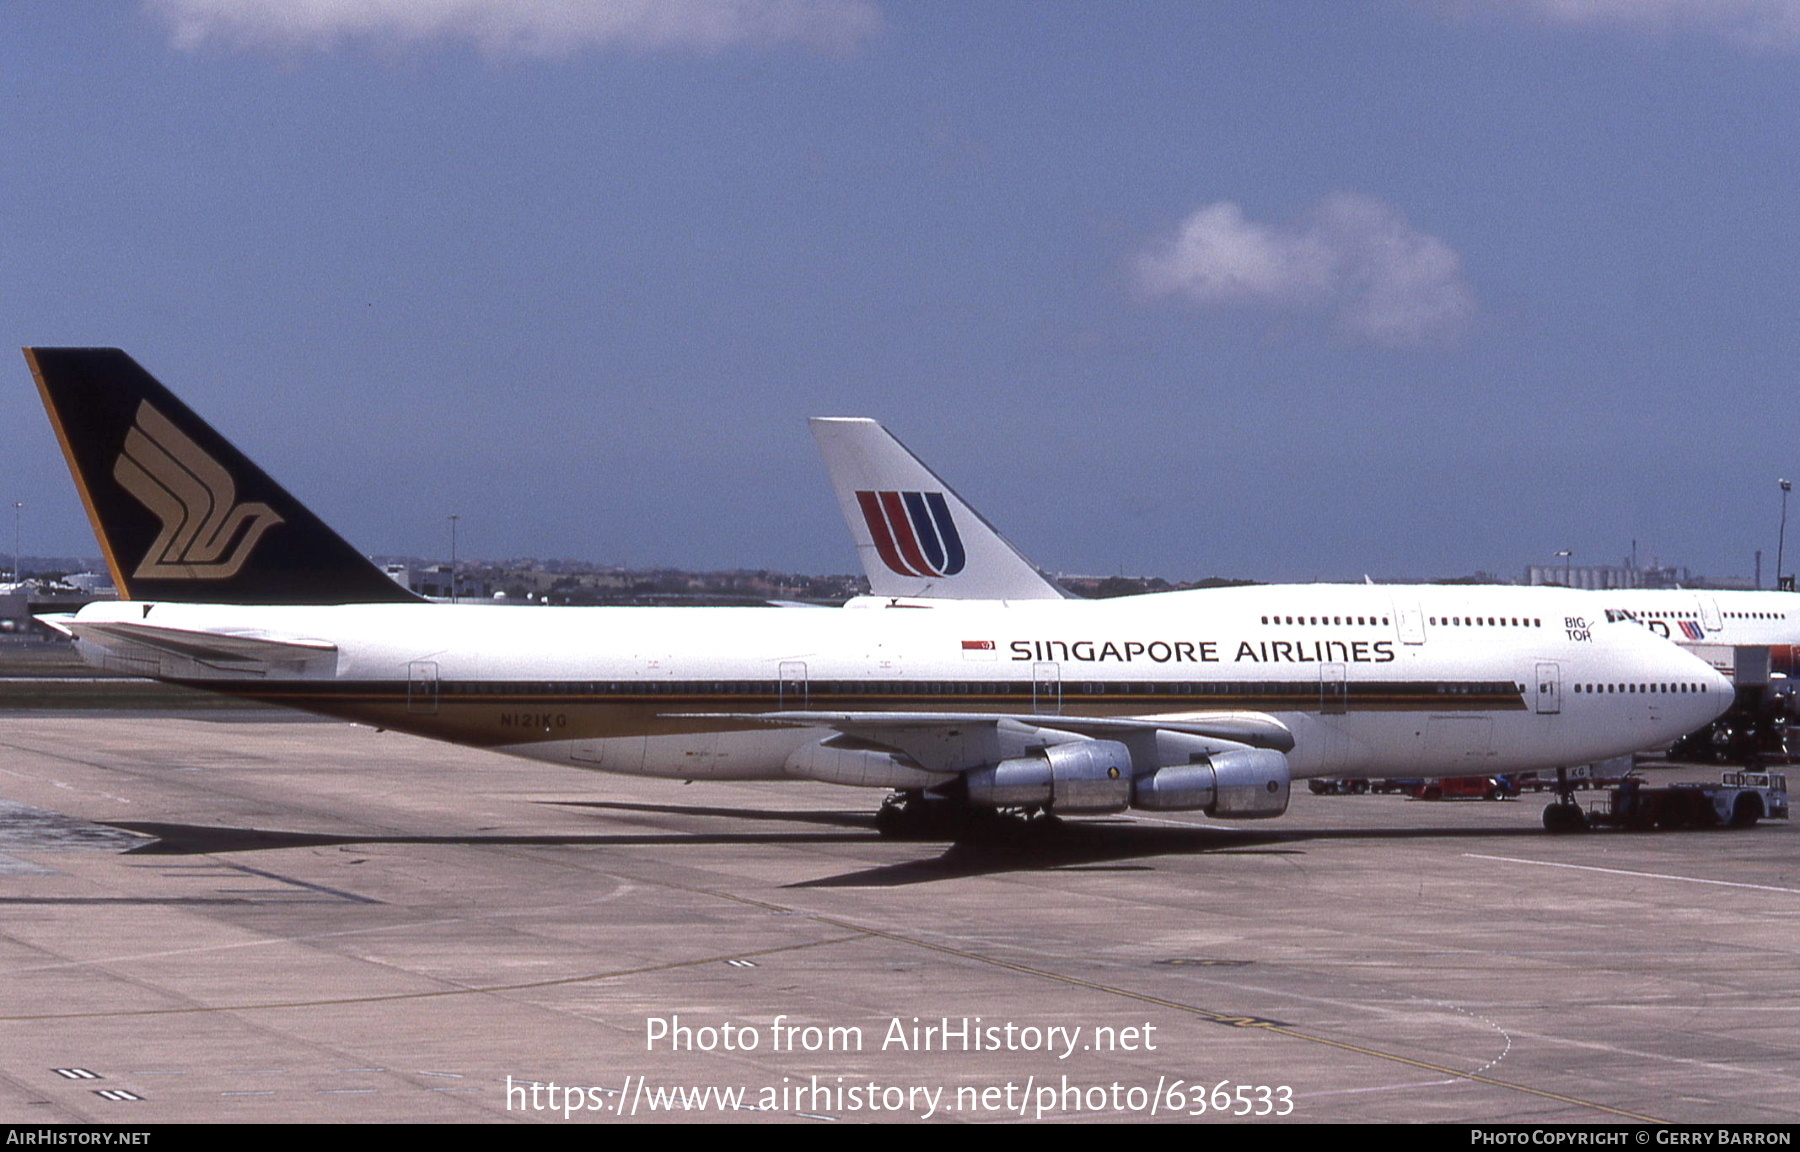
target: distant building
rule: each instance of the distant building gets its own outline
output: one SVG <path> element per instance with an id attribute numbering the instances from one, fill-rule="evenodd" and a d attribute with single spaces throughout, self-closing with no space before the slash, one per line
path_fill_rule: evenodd
<path id="1" fill-rule="evenodd" d="M 432 598 L 484 599 L 491 595 L 490 583 L 484 576 L 460 566 L 454 572 L 449 564 L 439 563 L 416 570 L 411 575 L 411 589 L 420 595 Z"/>
<path id="2" fill-rule="evenodd" d="M 116 598 L 117 594 L 110 575 L 92 572 L 77 572 L 63 577 L 62 582 L 72 588 L 97 598 Z"/>
<path id="3" fill-rule="evenodd" d="M 1532 585 L 1565 586 L 1588 590 L 1703 588 L 1728 589 L 1746 589 L 1755 587 L 1751 582 L 1735 578 L 1712 579 L 1693 573 L 1685 567 L 1662 566 L 1636 567 L 1629 565 L 1593 565 L 1571 566 L 1544 564 L 1527 567 L 1525 583 Z"/>
<path id="4" fill-rule="evenodd" d="M 74 612 L 93 601 L 117 599 L 109 578 L 92 573 L 80 573 L 86 580 L 77 585 L 70 580 L 58 581 L 32 579 L 16 584 L 0 585 L 0 634 L 20 634 L 32 632 L 41 636 L 51 633 L 47 626 L 33 624 L 32 617 L 38 613 L 61 612 Z"/>

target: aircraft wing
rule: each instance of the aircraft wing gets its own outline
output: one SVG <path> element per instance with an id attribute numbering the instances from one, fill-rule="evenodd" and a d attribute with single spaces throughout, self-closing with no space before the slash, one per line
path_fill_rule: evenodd
<path id="1" fill-rule="evenodd" d="M 160 670 L 151 674 L 179 677 L 179 665 L 184 662 L 196 665 L 195 674 L 205 676 L 204 668 L 227 671 L 234 675 L 304 672 L 322 661 L 334 665 L 338 647 L 330 641 L 251 630 L 211 631 L 168 627 L 131 622 L 85 622 L 68 615 L 38 616 L 42 622 L 78 640 L 101 648 L 120 670 L 138 670 L 133 665 L 175 666 L 177 670 Z"/>
<path id="2" fill-rule="evenodd" d="M 729 719 L 756 723 L 833 729 L 838 734 L 827 742 L 839 747 L 856 746 L 899 751 L 930 772 L 962 772 L 992 764 L 1035 748 L 1068 741 L 1105 740 L 1150 746 L 1172 738 L 1181 741 L 1184 753 L 1199 748 L 1198 742 L 1213 742 L 1216 750 L 1256 748 L 1285 753 L 1294 747 L 1293 733 L 1273 715 L 1253 712 L 1182 713 L 1154 716 L 1101 718 L 1019 713 L 925 712 L 852 712 L 795 710 L 781 712 L 680 714 L 689 718 Z"/>
<path id="3" fill-rule="evenodd" d="M 849 735 L 903 728 L 966 726 L 972 724 L 1014 723 L 1096 737 L 1115 738 L 1137 732 L 1164 730 L 1217 738 L 1285 752 L 1295 747 L 1292 732 L 1276 718 L 1266 713 L 1250 712 L 1186 713 L 1144 717 L 1078 717 L 1024 713 L 784 711 L 761 713 L 684 714 L 758 721 L 786 725 L 830 727 Z"/>

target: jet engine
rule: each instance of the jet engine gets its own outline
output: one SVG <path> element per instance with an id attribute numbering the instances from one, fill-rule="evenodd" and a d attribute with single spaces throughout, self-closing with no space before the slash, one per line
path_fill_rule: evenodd
<path id="1" fill-rule="evenodd" d="M 967 797 L 970 804 L 1000 808 L 1040 807 L 1062 814 L 1099 814 L 1120 812 L 1130 805 L 1132 794 L 1130 751 L 1120 742 L 1096 739 L 1081 739 L 1032 750 L 1029 754 L 966 772 Z"/>
<path id="2" fill-rule="evenodd" d="M 1221 818 L 1248 819 L 1278 817 L 1289 807 L 1290 771 L 1285 755 L 1274 750 L 1243 747 L 1197 756 L 1193 763 L 1165 766 L 1132 781 L 1132 805 L 1153 811 L 1202 810 L 1208 815 Z"/>

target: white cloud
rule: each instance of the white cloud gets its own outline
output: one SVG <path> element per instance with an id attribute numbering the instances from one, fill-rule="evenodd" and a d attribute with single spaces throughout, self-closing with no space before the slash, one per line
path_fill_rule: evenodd
<path id="1" fill-rule="evenodd" d="M 1800 0 L 1480 0 L 1474 7 L 1521 14 L 1543 23 L 1566 27 L 1618 27 L 1659 33 L 1689 32 L 1713 35 L 1745 48 L 1790 52 L 1800 50 Z"/>
<path id="2" fill-rule="evenodd" d="M 235 49 L 330 50 L 350 41 L 385 47 L 464 42 L 496 57 L 564 57 L 586 49 L 645 50 L 680 49 L 708 53 L 736 47 L 764 47 L 791 43 L 826 52 L 850 52 L 880 29 L 882 16 L 871 0 L 143 0 L 170 27 L 174 44 L 186 50 L 214 44 Z"/>
<path id="3" fill-rule="evenodd" d="M 1248 305 L 1284 311 L 1326 312 L 1345 336 L 1388 346 L 1414 345 L 1454 337 L 1466 328 L 1475 313 L 1475 295 L 1462 274 L 1460 257 L 1441 240 L 1411 227 L 1398 210 L 1371 195 L 1338 191 L 1324 198 L 1295 225 L 1267 225 L 1248 220 L 1238 205 L 1223 201 L 1202 207 L 1187 218 L 1173 238 L 1140 254 L 1133 263 L 1139 285 L 1152 296 L 1178 296 L 1201 306 Z"/>

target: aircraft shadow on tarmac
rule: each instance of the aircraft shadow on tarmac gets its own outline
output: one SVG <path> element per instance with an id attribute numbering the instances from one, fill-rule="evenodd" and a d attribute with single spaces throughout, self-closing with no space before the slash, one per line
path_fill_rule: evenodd
<path id="1" fill-rule="evenodd" d="M 1393 827 L 1348 829 L 1175 827 L 1124 820 L 1093 819 L 986 829 L 956 841 L 928 840 L 886 842 L 929 852 L 942 845 L 939 854 L 795 883 L 788 887 L 889 887 L 1023 871 L 1145 871 L 1155 865 L 1135 862 L 1161 857 L 1212 855 L 1300 855 L 1310 841 L 1430 841 L 1538 839 L 1546 835 L 1540 828 Z M 879 841 L 872 816 L 838 811 L 764 810 L 691 806 L 572 801 L 556 805 L 665 816 L 812 825 L 831 831 L 663 831 L 615 834 L 485 834 L 413 835 L 299 832 L 139 821 L 107 822 L 109 826 L 156 838 L 129 852 L 138 855 L 206 855 L 291 848 L 393 844 L 607 848 L 612 847 L 706 845 L 863 844 Z"/>
<path id="2" fill-rule="evenodd" d="M 876 827 L 874 815 L 865 813 L 841 811 L 814 811 L 772 810 L 598 801 L 542 801 L 547 804 L 563 808 L 604 810 L 625 813 L 666 814 L 725 818 L 738 818 L 826 825 L 871 830 Z"/>
<path id="3" fill-rule="evenodd" d="M 453 845 L 468 846 L 615 847 L 696 844 L 859 843 L 873 839 L 873 833 L 702 833 L 680 832 L 647 834 L 455 835 L 393 835 L 342 833 L 308 833 L 153 822 L 107 822 L 107 826 L 155 837 L 153 842 L 129 850 L 128 855 L 198 855 L 308 847 L 389 844 Z"/>
<path id="4" fill-rule="evenodd" d="M 1021 871 L 1153 871 L 1154 865 L 1128 863 L 1149 858 L 1218 855 L 1303 856 L 1310 841 L 1370 840 L 1375 841 L 1540 838 L 1546 835 L 1539 829 L 1393 828 L 1344 830 L 1179 828 L 1130 822 L 1097 820 L 1065 823 L 1010 836 L 988 835 L 951 843 L 940 856 L 865 869 L 841 875 L 794 883 L 787 887 L 888 887 Z"/>

